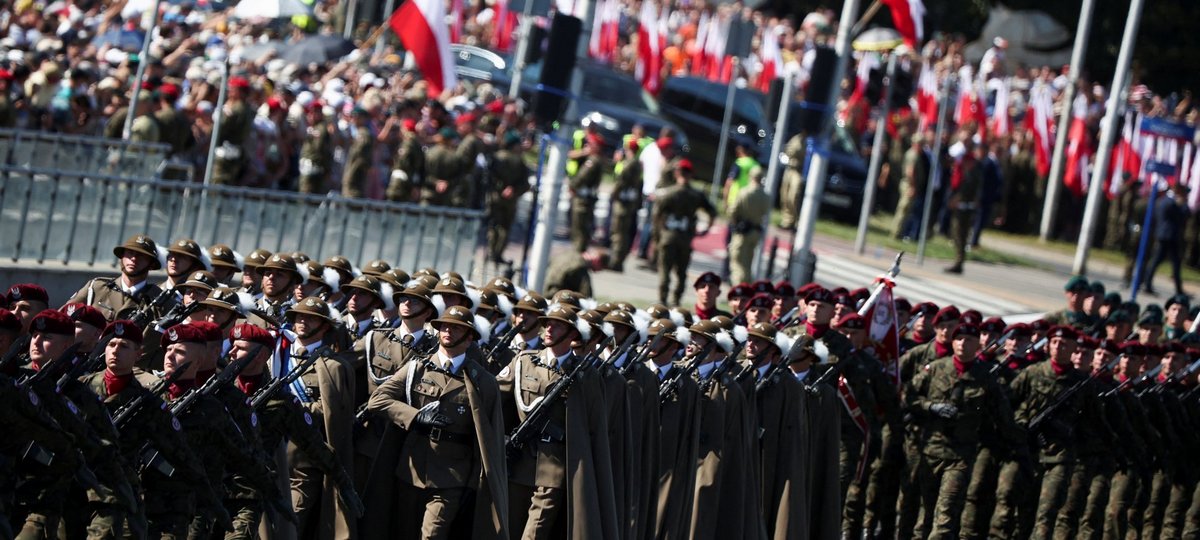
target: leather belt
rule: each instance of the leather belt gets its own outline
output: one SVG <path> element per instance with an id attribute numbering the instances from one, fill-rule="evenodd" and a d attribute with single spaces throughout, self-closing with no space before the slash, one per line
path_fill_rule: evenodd
<path id="1" fill-rule="evenodd" d="M 448 442 L 467 445 L 471 443 L 472 436 L 467 434 L 457 433 L 424 424 L 417 424 L 413 431 L 425 436 L 435 442 Z"/>

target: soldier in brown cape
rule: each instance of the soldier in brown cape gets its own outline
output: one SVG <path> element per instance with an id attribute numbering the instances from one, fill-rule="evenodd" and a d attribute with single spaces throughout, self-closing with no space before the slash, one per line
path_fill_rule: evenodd
<path id="1" fill-rule="evenodd" d="M 839 467 L 840 404 L 834 386 L 837 372 L 828 372 L 835 367 L 830 364 L 818 365 L 819 359 L 815 351 L 815 342 L 811 336 L 803 335 L 796 338 L 787 357 L 790 369 L 806 392 L 800 400 L 801 438 L 806 444 L 801 453 L 805 458 L 803 465 L 806 474 L 802 494 L 810 526 L 803 537 L 815 540 L 831 540 L 841 537 L 841 509 Z"/>
<path id="2" fill-rule="evenodd" d="M 751 438 L 749 411 L 746 406 L 744 394 L 727 370 L 719 369 L 722 362 L 735 362 L 735 358 L 726 358 L 734 349 L 734 343 L 730 335 L 715 322 L 706 320 L 695 323 L 689 328 L 692 340 L 688 348 L 689 355 L 698 355 L 712 340 L 719 344 L 706 357 L 698 360 L 699 364 L 693 375 L 699 387 L 700 398 L 699 414 L 700 422 L 694 502 L 691 515 L 690 537 L 696 539 L 739 539 L 751 536 L 756 529 L 757 514 L 752 506 L 744 504 L 754 488 L 749 479 L 749 462 Z"/>
<path id="3" fill-rule="evenodd" d="M 510 468 L 510 538 L 538 539 L 567 538 L 586 540 L 617 537 L 617 520 L 612 488 L 609 449 L 602 383 L 596 370 L 584 368 L 561 400 L 553 403 L 549 422 L 538 439 L 522 449 Z M 544 349 L 521 352 L 498 376 L 507 425 L 514 429 L 537 405 L 537 400 L 580 361 L 571 350 L 571 340 L 588 337 L 590 330 L 586 324 L 578 325 L 573 310 L 559 306 L 541 318 Z"/>
<path id="4" fill-rule="evenodd" d="M 368 404 L 368 410 L 384 415 L 406 432 L 400 451 L 400 466 L 394 470 L 399 479 L 400 532 L 395 538 L 448 538 L 457 516 L 472 516 L 471 536 L 475 538 L 504 538 L 508 533 L 507 471 L 504 451 L 504 427 L 496 381 L 482 366 L 483 359 L 477 348 L 470 346 L 481 335 L 469 310 L 455 305 L 433 322 L 438 331 L 439 349 L 430 357 L 408 362 L 400 371 L 377 389 Z M 475 508 L 462 506 L 473 499 Z"/>
<path id="5" fill-rule="evenodd" d="M 334 324 L 328 305 L 320 298 L 308 297 L 291 308 L 286 314 L 295 334 L 284 333 L 273 366 L 273 376 L 283 376 L 307 355 L 324 354 L 289 389 L 298 397 L 348 472 L 353 468 L 352 428 L 355 414 L 353 369 L 343 355 L 325 348 Z M 336 483 L 293 444 L 289 443 L 288 456 L 292 486 L 292 500 L 298 523 L 299 538 L 338 539 L 356 538 L 356 520 L 353 515 L 336 496 Z"/>
<path id="6" fill-rule="evenodd" d="M 684 377 L 669 395 L 660 397 L 659 406 L 660 421 L 658 470 L 656 476 L 658 482 L 655 538 L 686 538 L 690 528 L 695 485 L 697 450 L 699 440 L 698 387 L 690 377 Z M 694 358 L 685 358 L 682 365 L 675 365 L 672 361 L 678 351 L 690 344 L 690 331 L 686 328 L 679 328 L 670 319 L 659 319 L 650 324 L 648 331 L 651 338 L 664 334 L 658 346 L 649 351 L 650 361 L 648 365 L 656 374 L 660 386 L 678 375 L 686 363 L 694 362 Z"/>

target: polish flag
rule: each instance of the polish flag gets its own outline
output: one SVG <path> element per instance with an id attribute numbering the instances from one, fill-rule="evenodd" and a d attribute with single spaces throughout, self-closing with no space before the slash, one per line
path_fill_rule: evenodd
<path id="1" fill-rule="evenodd" d="M 938 87 L 934 69 L 927 63 L 922 65 L 918 80 L 916 99 L 917 109 L 919 116 L 919 128 L 923 131 L 931 126 L 936 125 L 938 113 Z"/>
<path id="2" fill-rule="evenodd" d="M 690 58 L 690 74 L 694 76 L 699 76 L 706 62 L 706 42 L 715 17 L 706 11 L 701 14 L 697 27 L 697 34 L 689 50 Z"/>
<path id="3" fill-rule="evenodd" d="M 639 19 L 638 42 L 638 56 L 635 68 L 635 76 L 641 83 L 644 89 L 653 95 L 657 95 L 661 88 L 662 54 L 663 44 L 660 38 L 658 16 L 658 9 L 649 0 L 643 2 Z"/>
<path id="4" fill-rule="evenodd" d="M 619 23 L 620 7 L 617 0 L 602 0 L 598 3 L 593 22 L 593 27 L 589 41 L 589 53 L 592 58 L 604 63 L 611 63 L 618 47 L 619 33 Z"/>
<path id="5" fill-rule="evenodd" d="M 1037 173 L 1041 176 L 1048 175 L 1050 167 L 1050 159 L 1055 130 L 1052 122 L 1053 112 L 1053 100 L 1050 93 L 1050 89 L 1047 85 L 1041 84 L 1031 89 L 1029 98 L 1030 102 L 1025 118 L 1026 126 L 1033 134 Z"/>
<path id="6" fill-rule="evenodd" d="M 1010 82 L 1007 78 L 1005 79 L 992 79 L 1001 81 L 996 86 L 996 98 L 993 106 L 992 123 L 992 130 L 994 135 L 999 138 L 1006 136 L 1011 132 L 1011 120 L 1009 114 L 1009 104 Z"/>
<path id="7" fill-rule="evenodd" d="M 926 10 L 921 0 L 881 0 L 889 7 L 896 29 L 901 35 L 906 45 L 914 50 L 918 50 L 923 38 L 923 21 Z"/>
<path id="8" fill-rule="evenodd" d="M 513 12 L 508 9 L 508 0 L 498 0 L 495 9 L 495 16 L 493 22 L 493 30 L 491 42 L 492 48 L 498 51 L 505 52 L 509 51 L 512 46 L 512 37 L 517 24 L 517 13 Z"/>
<path id="9" fill-rule="evenodd" d="M 1137 149 L 1138 140 L 1136 126 L 1140 124 L 1140 114 L 1135 122 L 1133 113 L 1127 113 L 1122 131 L 1122 136 L 1116 143 L 1112 156 L 1110 169 L 1111 173 L 1105 191 L 1109 199 L 1114 199 L 1119 195 L 1122 187 L 1128 182 L 1136 181 L 1141 165 L 1141 158 Z M 1124 179 L 1128 175 L 1128 180 Z"/>
<path id="10" fill-rule="evenodd" d="M 772 81 L 780 75 L 783 62 L 778 40 L 778 26 L 763 29 L 759 54 L 762 65 L 758 79 L 758 89 L 765 93 L 769 92 Z"/>
<path id="11" fill-rule="evenodd" d="M 446 7 L 443 0 L 407 0 L 389 17 L 389 25 L 398 36 L 404 47 L 413 57 L 418 68 L 427 82 L 430 97 L 435 98 L 445 89 L 453 88 L 456 84 L 456 75 L 454 71 L 454 62 L 450 52 L 449 29 L 445 19 Z"/>
<path id="12" fill-rule="evenodd" d="M 1072 107 L 1072 121 L 1068 134 L 1069 143 L 1066 152 L 1067 163 L 1063 181 L 1065 186 L 1077 196 L 1082 197 L 1086 192 L 1088 185 L 1088 165 L 1093 152 L 1093 142 L 1085 120 L 1087 109 L 1087 99 L 1080 94 L 1075 100 Z"/>
<path id="13" fill-rule="evenodd" d="M 881 288 L 875 301 L 865 313 L 859 313 L 865 318 L 869 325 L 868 337 L 878 345 L 874 347 L 875 355 L 883 365 L 885 373 L 890 377 L 898 389 L 901 384 L 900 372 L 898 368 L 899 350 L 899 341 L 898 320 L 894 300 L 893 290 L 895 283 L 884 275 L 876 279 L 876 286 Z"/>
<path id="14" fill-rule="evenodd" d="M 451 13 L 452 23 L 450 29 L 450 43 L 461 43 L 463 18 L 463 9 L 462 0 L 451 0 Z"/>
<path id="15" fill-rule="evenodd" d="M 703 75 L 710 80 L 719 80 L 725 56 L 725 52 L 730 30 L 730 19 L 714 15 L 710 21 L 711 26 L 706 36 L 705 53 L 705 62 Z"/>

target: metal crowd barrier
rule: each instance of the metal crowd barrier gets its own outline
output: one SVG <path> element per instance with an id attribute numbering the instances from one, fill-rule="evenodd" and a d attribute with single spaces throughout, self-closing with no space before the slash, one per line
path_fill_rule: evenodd
<path id="1" fill-rule="evenodd" d="M 116 267 L 117 262 L 110 250 L 135 233 L 146 233 L 162 245 L 187 236 L 204 245 L 226 243 L 244 255 L 259 247 L 278 252 L 302 251 L 319 261 L 339 253 L 353 261 L 384 259 L 403 268 L 455 269 L 466 275 L 472 275 L 477 239 L 484 220 L 482 211 L 343 198 L 335 195 L 320 196 L 242 187 L 206 186 L 197 183 L 76 173 L 0 166 L 0 258 L 41 263 L 51 260 Z"/>
<path id="2" fill-rule="evenodd" d="M 55 170 L 69 172 L 110 174 L 143 178 L 156 177 L 170 150 L 170 145 L 158 143 L 143 143 L 97 137 L 79 136 L 28 130 L 0 129 L 0 164 L 18 167 Z"/>

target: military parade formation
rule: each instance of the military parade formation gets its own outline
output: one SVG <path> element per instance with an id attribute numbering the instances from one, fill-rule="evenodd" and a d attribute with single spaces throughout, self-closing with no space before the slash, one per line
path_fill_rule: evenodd
<path id="1" fill-rule="evenodd" d="M 1079 276 L 1065 284 L 1065 308 L 1033 323 L 1010 323 L 969 310 L 894 299 L 899 351 L 869 338 L 874 293 L 760 281 L 727 286 L 714 272 L 694 278 L 695 306 L 599 302 L 567 288 L 546 297 L 501 277 L 477 286 L 453 271 L 401 270 L 380 259 L 359 267 L 340 255 L 318 262 L 299 252 L 239 254 L 227 245 L 202 246 L 187 238 L 165 246 L 137 234 L 113 249 L 120 275 L 92 279 L 61 305 L 36 283 L 11 285 L 0 308 L 0 420 L 7 428 L 0 468 L 0 535 L 4 538 L 605 538 L 1196 538 L 1200 531 L 1200 472 L 1192 458 L 1200 448 L 1200 349 L 1187 296 L 1143 308 Z"/>

